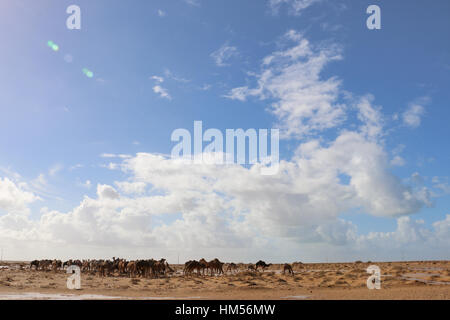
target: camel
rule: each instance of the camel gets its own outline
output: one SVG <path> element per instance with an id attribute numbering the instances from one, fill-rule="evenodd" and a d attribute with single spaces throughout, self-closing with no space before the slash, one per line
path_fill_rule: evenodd
<path id="1" fill-rule="evenodd" d="M 48 270 L 51 266 L 53 261 L 52 260 L 44 259 L 46 260 L 42 260 L 39 262 L 39 266 L 44 272 L 44 270 Z"/>
<path id="2" fill-rule="evenodd" d="M 62 262 L 59 260 L 55 260 L 57 259 L 53 260 L 51 265 L 52 269 L 55 273 L 62 267 Z"/>
<path id="3" fill-rule="evenodd" d="M 128 261 L 127 268 L 130 279 L 132 277 L 134 278 L 136 275 L 137 270 L 136 267 L 136 262 L 134 261 L 130 261 L 129 263 Z"/>
<path id="4" fill-rule="evenodd" d="M 119 275 L 121 274 L 125 274 L 126 272 L 128 262 L 125 259 L 121 259 L 121 260 L 118 265 Z"/>
<path id="5" fill-rule="evenodd" d="M 210 269 L 209 263 L 203 258 L 199 260 L 199 262 L 202 267 L 202 272 L 204 276 L 205 273 L 205 269 L 208 270 L 206 269 Z"/>
<path id="6" fill-rule="evenodd" d="M 171 268 L 169 264 L 166 262 L 167 273 L 171 275 L 173 275 L 175 272 L 175 270 Z"/>
<path id="7" fill-rule="evenodd" d="M 231 264 L 228 264 L 226 271 L 226 272 L 230 271 L 232 274 L 234 270 L 235 271 L 238 272 L 239 270 L 238 266 L 234 263 L 229 263 Z"/>
<path id="8" fill-rule="evenodd" d="M 258 271 L 258 268 L 261 267 L 264 273 L 265 268 L 270 266 L 273 264 L 266 264 L 264 261 L 260 260 L 256 263 L 256 271 Z"/>
<path id="9" fill-rule="evenodd" d="M 215 259 L 210 261 L 208 264 L 209 267 L 211 272 L 211 276 L 215 275 L 214 274 L 214 272 L 217 272 L 219 275 L 224 273 L 223 270 L 223 264 L 225 263 L 220 262 L 216 257 Z"/>
<path id="10" fill-rule="evenodd" d="M 286 263 L 285 262 L 283 269 L 283 274 L 285 274 L 286 270 L 293 276 L 294 276 L 294 273 L 292 268 L 290 264 Z"/>
<path id="11" fill-rule="evenodd" d="M 113 257 L 112 266 L 112 271 L 113 275 L 116 270 L 120 273 L 119 270 L 119 264 L 121 260 L 122 259 L 118 258 Z"/>
<path id="12" fill-rule="evenodd" d="M 151 267 L 151 263 L 149 261 L 143 260 L 138 260 L 135 262 L 137 274 L 138 276 L 147 277 L 150 272 Z"/>
<path id="13" fill-rule="evenodd" d="M 189 266 L 194 260 L 190 260 L 186 262 L 185 261 L 185 265 L 183 270 L 183 274 L 186 274 L 187 270 Z"/>
<path id="14" fill-rule="evenodd" d="M 166 259 L 163 258 L 158 261 L 155 261 L 152 259 L 154 261 L 152 269 L 153 274 L 158 275 L 165 275 L 166 271 L 168 268 L 168 262 L 167 264 Z"/>
<path id="15" fill-rule="evenodd" d="M 83 260 L 82 263 L 81 271 L 83 272 L 90 271 L 90 261 L 88 260 Z"/>
<path id="16" fill-rule="evenodd" d="M 102 262 L 99 264 L 99 272 L 100 276 L 108 276 L 110 275 L 112 270 L 113 270 L 113 262 L 109 261 L 111 260 L 107 260 Z"/>
<path id="17" fill-rule="evenodd" d="M 184 275 L 189 275 L 193 273 L 196 268 L 197 272 L 197 275 L 200 275 L 200 270 L 202 269 L 202 265 L 197 261 L 193 260 L 192 261 L 188 261 L 185 265 Z"/>
<path id="18" fill-rule="evenodd" d="M 39 261 L 37 260 L 33 260 L 32 262 L 31 260 L 30 267 L 31 270 L 33 266 L 35 266 L 35 270 L 38 270 L 39 268 Z"/>

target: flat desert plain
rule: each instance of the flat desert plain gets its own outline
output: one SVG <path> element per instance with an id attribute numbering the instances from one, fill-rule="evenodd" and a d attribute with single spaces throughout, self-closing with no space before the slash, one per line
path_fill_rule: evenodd
<path id="1" fill-rule="evenodd" d="M 81 273 L 81 290 L 68 290 L 66 284 L 68 274 L 63 271 L 42 271 L 30 270 L 28 262 L 1 262 L 0 269 L 0 299 L 162 299 L 267 299 L 271 300 L 290 299 L 444 299 L 450 299 L 450 261 L 432 261 L 349 263 L 315 263 L 295 264 L 294 275 L 282 274 L 283 264 L 273 264 L 262 272 L 248 271 L 243 264 L 238 272 L 218 276 L 200 275 L 183 276 L 183 265 L 171 265 L 176 273 L 160 278 L 147 278 L 122 276 L 118 275 L 104 277 L 86 272 Z M 369 290 L 365 284 L 369 275 L 366 270 L 369 265 L 377 265 L 381 271 L 381 289 Z"/>

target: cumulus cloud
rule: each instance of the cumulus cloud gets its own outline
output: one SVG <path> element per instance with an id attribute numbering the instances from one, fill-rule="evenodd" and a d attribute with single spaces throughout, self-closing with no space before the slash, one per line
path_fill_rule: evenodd
<path id="1" fill-rule="evenodd" d="M 342 82 L 334 76 L 327 79 L 321 79 L 321 72 L 328 63 L 342 59 L 339 47 L 334 45 L 326 46 L 314 46 L 298 32 L 291 30 L 285 34 L 284 38 L 295 44 L 285 50 L 275 52 L 263 59 L 260 73 L 256 76 L 257 84 L 253 89 L 247 86 L 234 88 L 228 93 L 227 98 L 243 101 L 252 96 L 261 99 L 271 99 L 275 101 L 271 106 L 271 111 L 279 120 L 279 125 L 282 130 L 282 136 L 286 138 L 301 138 L 311 133 L 335 127 L 345 119 L 345 105 L 338 103 L 339 91 Z"/>
<path id="2" fill-rule="evenodd" d="M 0 217 L 0 238 L 3 242 L 22 249 L 22 254 L 37 244 L 54 249 L 49 251 L 53 258 L 58 252 L 66 257 L 77 255 L 104 257 L 105 252 L 129 256 L 130 252 L 139 255 L 145 255 L 150 248 L 152 254 L 165 255 L 173 248 L 201 256 L 221 249 L 226 258 L 248 257 L 249 247 L 261 253 L 269 244 L 273 245 L 282 239 L 296 248 L 321 243 L 341 247 L 356 254 L 386 247 L 399 250 L 406 244 L 445 248 L 449 242 L 450 216 L 433 224 L 434 231 L 428 229 L 419 221 L 414 221 L 407 217 L 399 217 L 397 231 L 389 233 L 371 233 L 359 236 L 357 226 L 338 217 L 339 212 L 358 203 L 365 204 L 365 200 L 354 191 L 357 187 L 341 185 L 336 181 L 326 190 L 323 186 L 337 178 L 328 173 L 319 174 L 313 163 L 304 162 L 307 168 L 303 173 L 298 160 L 283 164 L 283 171 L 276 177 L 259 175 L 258 171 L 237 166 L 189 165 L 162 156 L 142 153 L 122 162 L 122 170 L 130 174 L 132 181 L 115 183 L 124 194 L 120 194 L 114 187 L 107 185 L 98 185 L 96 198 L 85 197 L 78 206 L 68 212 L 53 211 L 43 208 L 39 220 L 34 220 L 20 215 L 8 214 Z M 174 216 L 173 222 L 160 223 L 162 217 Z M 312 146 L 305 146 L 305 150 L 314 153 Z M 32 254 L 45 252 L 40 249 Z M 305 161 L 315 156 L 310 154 Z M 318 255 L 314 259 L 324 259 Z M 57 251 L 59 247 L 66 251 Z"/>
<path id="3" fill-rule="evenodd" d="M 234 165 L 190 164 L 158 154 L 140 153 L 130 158 L 126 158 L 114 169 L 119 169 L 128 176 L 128 180 L 115 182 L 118 189 L 106 184 L 98 184 L 96 198 L 85 197 L 78 206 L 68 212 L 51 211 L 44 207 L 38 220 L 8 214 L 0 218 L 0 238 L 15 245 L 22 241 L 25 248 L 37 243 L 58 247 L 62 246 L 88 256 L 98 252 L 96 248 L 102 247 L 116 255 L 122 253 L 144 254 L 150 248 L 152 252 L 163 254 L 172 248 L 200 255 L 219 249 L 230 257 L 246 257 L 243 251 L 253 248 L 259 252 L 283 239 L 295 247 L 315 243 L 323 243 L 355 250 L 360 247 L 368 246 L 378 238 L 394 237 L 388 234 L 372 234 L 360 236 L 354 223 L 340 219 L 340 214 L 352 208 L 360 208 L 369 214 L 388 217 L 416 212 L 422 205 L 417 194 L 402 184 L 387 171 L 387 157 L 379 146 L 359 132 L 344 132 L 331 144 L 323 145 L 320 141 L 314 140 L 301 144 L 294 158 L 289 161 L 281 161 L 279 174 L 272 176 L 261 176 L 256 165 L 250 168 Z M 405 237 L 413 237 L 410 225 L 400 218 L 398 236 L 393 240 L 402 242 Z M 435 225 L 442 236 L 448 237 L 448 222 L 440 222 Z M 425 241 L 430 234 L 425 231 L 414 231 L 418 235 L 413 239 Z M 37 198 L 31 194 L 25 193 L 24 206 Z M 3 180 L 14 193 L 20 189 L 8 180 Z M 10 210 L 15 207 L 1 202 L 3 208 Z M 340 180 L 341 175 L 348 175 L 348 181 Z"/>
<path id="4" fill-rule="evenodd" d="M 120 182 L 121 181 L 116 181 L 115 183 L 118 188 L 123 192 L 126 194 L 141 194 L 145 193 L 145 190 L 147 186 L 146 183 L 142 182 L 130 182 L 126 181 Z"/>
<path id="5" fill-rule="evenodd" d="M 112 187 L 107 185 L 98 185 L 97 188 L 97 194 L 100 200 L 101 199 L 117 199 L 120 197 L 116 190 Z"/>
<path id="6" fill-rule="evenodd" d="M 3 210 L 9 213 L 18 214 L 28 214 L 29 212 L 28 205 L 33 202 L 39 199 L 39 197 L 30 192 L 26 191 L 26 185 L 24 184 L 17 185 L 16 183 L 9 179 L 0 177 L 0 210 Z"/>
<path id="7" fill-rule="evenodd" d="M 414 220 L 410 217 L 406 216 L 397 219 L 397 227 L 395 231 L 391 232 L 371 232 L 367 235 L 363 235 L 358 238 L 358 247 L 362 250 L 384 250 L 386 258 L 398 257 L 400 254 L 405 253 L 412 257 L 417 256 L 417 252 L 422 252 L 423 258 L 432 259 L 449 259 L 448 255 L 442 254 L 448 251 L 450 241 L 450 216 L 448 213 L 444 220 L 437 221 L 432 224 L 432 229 L 426 227 L 423 220 Z"/>

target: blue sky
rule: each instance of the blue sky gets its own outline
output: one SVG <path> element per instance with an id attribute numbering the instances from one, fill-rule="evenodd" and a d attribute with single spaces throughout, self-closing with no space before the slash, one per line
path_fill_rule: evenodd
<path id="1" fill-rule="evenodd" d="M 42 256 L 61 255 L 58 245 L 70 241 L 59 233 L 68 225 L 47 224 L 46 212 L 54 212 L 51 218 L 73 225 L 86 197 L 112 210 L 91 223 L 96 224 L 115 215 L 126 214 L 128 205 L 122 203 L 111 209 L 105 200 L 109 191 L 132 202 L 145 198 L 152 202 L 152 209 L 139 205 L 141 222 L 148 225 L 149 238 L 123 236 L 127 232 L 133 234 L 133 224 L 118 233 L 72 241 L 74 254 L 110 252 L 116 245 L 107 239 L 124 237 L 122 253 L 131 247 L 153 247 L 158 254 L 180 245 L 173 238 L 160 242 L 151 240 L 158 232 L 177 233 L 180 243 L 186 244 L 186 258 L 218 251 L 217 247 L 183 234 L 183 230 L 204 226 L 207 233 L 202 239 L 212 237 L 225 258 L 243 259 L 250 248 L 268 259 L 300 259 L 325 260 L 322 250 L 337 252 L 333 259 L 373 258 L 370 234 L 376 232 L 398 240 L 398 245 L 379 259 L 398 259 L 410 248 L 408 259 L 449 258 L 450 151 L 447 147 L 450 92 L 450 43 L 444 38 L 450 29 L 450 3 L 446 1 L 315 1 L 293 0 L 249 1 L 136 1 L 132 4 L 124 1 L 17 1 L 0 3 L 0 36 L 2 40 L 0 83 L 0 178 L 4 185 L 0 203 L 0 213 L 17 222 L 10 225 L 3 219 L 4 237 L 0 237 L 13 258 L 29 258 L 34 249 L 20 242 L 46 231 L 50 237 L 39 239 L 40 245 L 51 248 L 37 252 Z M 367 171 L 372 165 L 384 173 L 343 171 L 347 176 L 339 186 L 351 185 L 355 199 L 341 206 L 341 194 L 328 201 L 337 203 L 336 213 L 325 206 L 311 211 L 311 221 L 322 214 L 325 218 L 311 224 L 295 219 L 297 202 L 304 197 L 317 200 L 323 196 L 302 187 L 302 170 L 290 183 L 300 185 L 292 197 L 292 206 L 276 217 L 258 216 L 258 200 L 271 197 L 256 192 L 251 200 L 241 199 L 231 190 L 218 188 L 213 202 L 234 199 L 222 207 L 194 208 L 176 207 L 182 202 L 207 201 L 213 195 L 190 184 L 180 191 L 154 178 L 159 175 L 176 185 L 178 173 L 145 169 L 156 161 L 139 155 L 169 154 L 174 144 L 170 140 L 171 132 L 179 127 L 192 130 L 194 120 L 202 120 L 205 128 L 282 128 L 295 132 L 280 141 L 281 160 L 301 165 L 295 151 L 310 141 L 319 141 L 325 155 L 346 131 L 361 133 L 360 126 L 375 125 L 381 133 L 361 138 L 374 153 L 373 160 L 368 154 Z M 334 124 L 299 134 L 297 123 L 278 116 L 270 109 L 293 98 L 273 85 L 283 80 L 283 85 L 312 81 L 314 88 L 322 88 L 330 78 L 337 83 L 330 106 L 342 108 L 342 116 Z M 273 82 L 264 85 L 263 94 L 254 92 L 264 71 L 283 72 L 283 68 L 317 58 L 326 55 L 324 64 L 319 66 L 318 79 L 309 73 L 299 81 L 294 73 L 286 78 L 272 78 Z M 372 205 L 389 196 L 370 199 L 371 188 L 390 187 L 402 194 L 409 189 L 418 202 L 404 211 Z M 263 59 L 297 46 L 305 39 L 312 54 L 266 66 Z M 338 220 L 354 224 L 344 231 L 346 241 L 337 241 L 321 231 Z M 368 30 L 366 8 L 372 4 L 381 6 L 382 30 Z M 67 8 L 71 3 L 81 7 L 81 30 L 66 29 Z M 262 237 L 243 251 L 233 251 L 246 232 Z M 129 193 L 121 182 L 145 183 L 145 192 Z M 312 157 L 310 166 L 333 162 L 320 152 L 303 157 Z M 365 96 L 376 119 L 363 118 L 360 103 Z M 284 238 L 291 242 L 279 256 L 272 254 Z M 360 188 L 361 175 L 368 175 L 370 187 Z M 296 236 L 304 228 L 314 233 L 307 239 Z M 379 164 L 378 148 L 386 155 L 386 163 Z M 292 230 L 278 221 L 293 218 Z M 210 173 L 186 168 L 194 177 Z M 59 45 L 59 51 L 54 51 L 46 45 L 49 40 Z M 178 192 L 186 194 L 194 190 L 190 199 L 178 199 Z M 244 96 L 232 96 L 235 88 L 244 88 Z M 83 75 L 82 68 L 90 69 L 94 75 L 91 79 Z M 438 237 L 441 244 L 428 250 L 434 238 Z M 329 174 L 318 170 L 313 176 L 326 178 Z M 406 231 L 400 228 L 399 219 L 411 228 Z M 275 192 L 287 197 L 288 187 Z M 210 174 L 220 186 L 221 175 Z M 161 194 L 166 197 L 155 205 L 155 197 Z M 135 255 L 145 255 L 145 249 L 135 249 Z M 258 188 L 247 180 L 249 192 Z M 255 207 L 245 207 L 242 203 L 254 201 Z M 212 214 L 219 220 L 208 225 Z M 298 4 L 305 4 L 305 8 L 295 11 Z M 438 231 L 432 223 L 442 222 Z M 264 207 L 276 208 L 276 201 Z M 265 223 L 257 227 L 254 218 Z M 221 230 L 220 223 L 227 224 L 226 231 Z M 385 200 L 394 203 L 398 198 Z M 266 230 L 274 222 L 274 229 Z"/>

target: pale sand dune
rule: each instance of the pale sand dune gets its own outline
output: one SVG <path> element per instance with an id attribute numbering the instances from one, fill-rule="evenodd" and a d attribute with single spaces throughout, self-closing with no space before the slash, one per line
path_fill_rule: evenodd
<path id="1" fill-rule="evenodd" d="M 66 280 L 68 276 L 65 272 L 41 271 L 30 270 L 26 267 L 21 270 L 20 263 L 2 263 L 0 270 L 0 299 L 62 299 L 67 300 L 90 299 L 147 299 L 151 300 L 178 299 L 291 299 L 295 300 L 314 299 L 450 299 L 450 261 L 428 261 L 426 262 L 334 263 L 303 264 L 294 266 L 294 276 L 281 274 L 283 264 L 272 265 L 263 272 L 240 271 L 236 274 L 229 274 L 222 276 L 194 276 L 184 277 L 181 272 L 183 266 L 179 265 L 172 266 L 178 271 L 173 276 L 155 279 L 139 278 L 131 278 L 124 276 L 107 277 L 103 278 L 93 274 L 85 273 L 81 275 L 82 289 L 73 291 L 66 288 Z M 369 275 L 366 271 L 367 266 L 374 264 L 381 268 L 381 290 L 369 290 L 366 286 L 366 281 Z"/>

